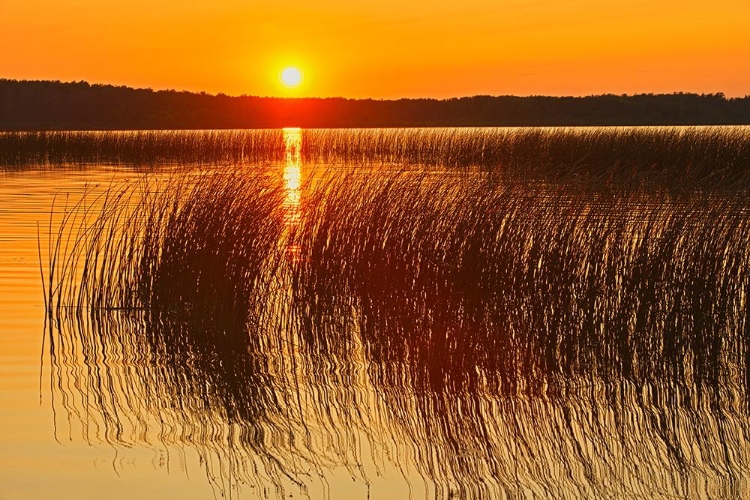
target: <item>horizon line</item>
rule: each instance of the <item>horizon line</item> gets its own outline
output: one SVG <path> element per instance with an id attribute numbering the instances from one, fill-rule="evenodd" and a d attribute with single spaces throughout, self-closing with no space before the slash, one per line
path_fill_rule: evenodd
<path id="1" fill-rule="evenodd" d="M 190 94 L 214 97 L 247 98 L 296 100 L 313 99 L 326 100 L 379 101 L 384 102 L 410 100 L 421 100 L 444 101 L 476 98 L 481 97 L 500 98 L 504 97 L 517 98 L 532 98 L 536 97 L 551 98 L 569 98 L 578 99 L 609 96 L 622 97 L 690 95 L 697 96 L 720 96 L 726 100 L 743 99 L 750 99 L 750 93 L 743 95 L 729 96 L 723 91 L 711 92 L 694 92 L 688 91 L 656 92 L 620 93 L 608 92 L 597 94 L 582 94 L 578 95 L 566 94 L 528 94 L 524 95 L 514 94 L 479 94 L 445 97 L 397 97 L 387 98 L 365 97 L 325 96 L 283 96 L 242 94 L 238 95 L 221 92 L 215 93 L 193 90 L 169 88 L 138 87 L 123 84 L 92 82 L 85 80 L 71 80 L 67 81 L 47 79 L 20 79 L 0 77 L 0 82 L 31 83 L 48 83 L 68 85 L 85 84 L 91 87 L 109 87 L 139 91 L 186 93 Z"/>

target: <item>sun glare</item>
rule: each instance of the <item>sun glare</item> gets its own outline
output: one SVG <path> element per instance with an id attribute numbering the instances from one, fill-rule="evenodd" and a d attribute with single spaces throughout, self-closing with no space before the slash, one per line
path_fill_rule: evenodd
<path id="1" fill-rule="evenodd" d="M 301 83 L 302 79 L 302 73 L 298 68 L 294 67 L 287 67 L 282 71 L 280 75 L 280 79 L 283 85 L 287 87 L 296 87 Z"/>

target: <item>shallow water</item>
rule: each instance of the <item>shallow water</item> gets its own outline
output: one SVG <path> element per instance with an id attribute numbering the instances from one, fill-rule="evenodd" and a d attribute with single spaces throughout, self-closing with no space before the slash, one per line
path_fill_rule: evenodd
<path id="1" fill-rule="evenodd" d="M 63 215 L 83 194 L 96 206 L 96 194 L 128 180 L 137 193 L 142 173 L 108 167 L 33 169 L 4 173 L 0 191 L 0 335 L 0 498 L 159 498 L 264 497 L 399 498 L 498 497 L 743 498 L 749 494 L 747 375 L 748 209 L 745 201 L 713 196 L 679 200 L 648 196 L 583 196 L 579 191 L 541 185 L 531 192 L 501 191 L 477 201 L 479 177 L 415 184 L 398 176 L 400 191 L 387 193 L 360 176 L 327 192 L 330 200 L 308 205 L 310 168 L 302 163 L 294 134 L 290 136 L 286 164 L 271 167 L 270 179 L 280 190 L 280 243 L 281 265 L 260 267 L 259 277 L 271 272 L 272 288 L 253 287 L 259 305 L 248 312 L 256 322 L 237 325 L 218 319 L 131 308 L 55 312 L 47 325 L 42 279 L 50 265 L 49 248 Z M 327 225 L 304 225 L 312 213 Z M 155 180 L 171 178 L 173 171 L 154 173 Z M 188 274 L 192 262 L 185 262 L 176 276 Z M 477 245 L 467 249 L 456 233 Z"/>

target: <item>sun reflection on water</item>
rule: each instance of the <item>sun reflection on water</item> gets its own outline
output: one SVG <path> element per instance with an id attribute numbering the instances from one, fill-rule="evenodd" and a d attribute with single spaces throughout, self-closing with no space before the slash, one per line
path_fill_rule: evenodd
<path id="1" fill-rule="evenodd" d="M 299 226 L 301 217 L 301 199 L 302 181 L 301 158 L 301 128 L 284 128 L 283 132 L 286 152 L 286 159 L 283 174 L 283 181 L 286 194 L 284 202 L 285 224 L 288 231 L 291 235 L 287 249 L 287 257 L 294 262 L 299 258 L 300 248 L 298 244 L 294 242 L 293 236 Z"/>

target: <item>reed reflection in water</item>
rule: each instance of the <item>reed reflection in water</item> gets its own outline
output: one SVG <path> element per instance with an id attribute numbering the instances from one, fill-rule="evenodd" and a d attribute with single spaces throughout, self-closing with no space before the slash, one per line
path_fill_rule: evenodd
<path id="1" fill-rule="evenodd" d="M 748 207 L 745 200 L 699 194 L 677 199 L 666 193 L 599 193 L 563 185 L 514 186 L 478 174 L 449 176 L 414 173 L 330 174 L 301 205 L 292 162 L 286 163 L 281 187 L 275 174 L 258 170 L 178 178 L 157 189 L 104 198 L 96 215 L 74 211 L 51 242 L 52 255 L 47 264 L 50 356 L 59 404 L 89 439 L 124 444 L 151 442 L 198 448 L 219 494 L 229 493 L 244 484 L 277 494 L 325 481 L 331 470 L 343 467 L 354 480 L 367 484 L 379 474 L 402 474 L 409 482 L 423 481 L 430 495 L 440 498 L 743 497 L 748 493 L 748 385 L 750 376 L 748 238 Z M 288 259 L 291 242 L 299 258 Z M 130 195 L 139 203 L 122 203 Z"/>

